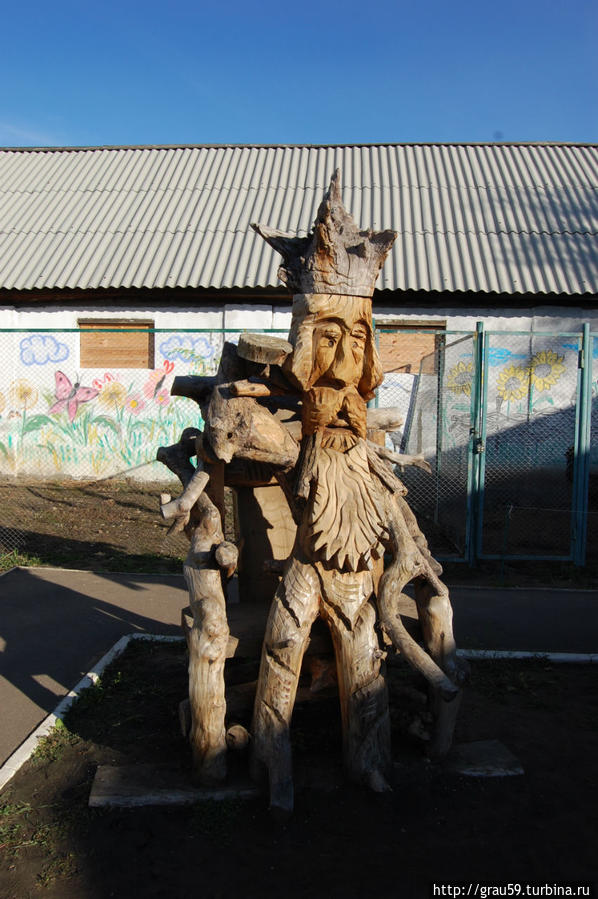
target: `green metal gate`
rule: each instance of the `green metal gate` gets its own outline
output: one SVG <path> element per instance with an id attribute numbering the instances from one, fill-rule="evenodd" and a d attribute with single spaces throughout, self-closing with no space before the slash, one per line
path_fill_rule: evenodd
<path id="1" fill-rule="evenodd" d="M 511 559 L 562 560 L 584 565 L 589 519 L 593 525 L 593 512 L 588 505 L 591 456 L 591 424 L 598 433 L 598 413 L 592 415 L 593 361 L 598 340 L 587 327 L 576 333 L 487 331 L 480 322 L 475 332 L 437 332 L 436 358 L 431 366 L 429 358 L 413 381 L 410 403 L 401 443 L 403 453 L 423 453 L 432 466 L 432 477 L 415 468 L 405 468 L 402 476 L 409 490 L 409 500 L 417 513 L 434 552 L 442 559 L 459 559 L 473 564 L 477 559 Z"/>

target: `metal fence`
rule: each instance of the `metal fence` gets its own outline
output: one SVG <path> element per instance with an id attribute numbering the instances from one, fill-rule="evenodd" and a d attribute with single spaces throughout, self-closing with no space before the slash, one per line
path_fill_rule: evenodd
<path id="1" fill-rule="evenodd" d="M 404 452 L 423 452 L 434 468 L 431 479 L 417 469 L 406 469 L 403 477 L 410 491 L 410 500 L 436 553 L 444 559 L 532 559 L 561 560 L 584 564 L 589 535 L 596 530 L 598 509 L 591 475 L 597 460 L 594 436 L 597 432 L 598 337 L 589 333 L 589 326 L 576 333 L 485 331 L 481 322 L 474 333 L 438 332 L 435 365 L 422 364 L 419 374 L 413 378 L 408 414 L 400 442 Z"/>
<path id="2" fill-rule="evenodd" d="M 378 406 L 399 406 L 405 419 L 400 429 L 387 436 L 389 446 L 399 452 L 422 453 L 432 466 L 432 475 L 410 466 L 399 473 L 409 489 L 409 500 L 436 555 L 444 559 L 525 558 L 570 560 L 583 565 L 588 541 L 593 547 L 598 527 L 598 491 L 591 475 L 597 459 L 591 435 L 598 434 L 597 386 L 598 382 L 598 335 L 591 335 L 588 325 L 579 333 L 488 331 L 480 324 L 475 332 L 434 331 L 434 350 L 415 371 L 389 373 L 375 401 Z M 225 339 L 236 342 L 240 331 L 210 330 L 162 330 L 106 326 L 95 330 L 92 345 L 87 330 L 0 330 L 0 483 L 4 489 L 30 481 L 52 483 L 75 479 L 88 483 L 123 477 L 149 481 L 163 480 L 167 472 L 155 459 L 156 447 L 177 441 L 184 427 L 201 424 L 196 403 L 170 395 L 169 389 L 176 374 L 215 374 Z M 20 546 L 19 528 L 4 521 L 0 525 L 0 553 Z M 104 357 L 110 364 L 95 364 Z"/>

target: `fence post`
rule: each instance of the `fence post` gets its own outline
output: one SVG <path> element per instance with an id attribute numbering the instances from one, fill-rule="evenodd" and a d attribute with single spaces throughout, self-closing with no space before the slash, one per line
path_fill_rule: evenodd
<path id="1" fill-rule="evenodd" d="M 474 337 L 473 367 L 471 391 L 471 418 L 468 460 L 466 545 L 466 559 L 472 567 L 476 564 L 480 552 L 483 508 L 483 467 L 482 462 L 483 454 L 484 396 L 486 389 L 484 373 L 485 347 L 484 323 L 480 320 L 476 325 L 476 331 Z"/>
<path id="2" fill-rule="evenodd" d="M 584 566 L 586 558 L 588 501 L 589 483 L 591 426 L 593 338 L 590 333 L 590 323 L 585 323 L 583 327 L 579 360 L 579 395 L 578 413 L 576 417 L 576 436 L 574 450 L 574 468 L 573 497 L 575 513 L 575 525 L 573 553 L 573 561 L 576 566 Z"/>

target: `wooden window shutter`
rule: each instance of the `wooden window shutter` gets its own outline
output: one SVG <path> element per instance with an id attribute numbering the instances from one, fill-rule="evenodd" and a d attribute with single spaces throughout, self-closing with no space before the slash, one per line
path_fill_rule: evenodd
<path id="1" fill-rule="evenodd" d="M 400 324 L 389 326 L 381 325 L 377 333 L 379 353 L 385 373 L 398 372 L 396 373 L 427 374 L 435 373 L 437 366 L 437 359 L 436 354 L 439 343 L 439 334 L 433 333 L 444 329 L 444 323 L 421 323 Z"/>
<path id="2" fill-rule="evenodd" d="M 80 320 L 79 325 L 80 329 L 80 363 L 82 368 L 129 368 L 154 369 L 154 322 L 92 320 Z"/>

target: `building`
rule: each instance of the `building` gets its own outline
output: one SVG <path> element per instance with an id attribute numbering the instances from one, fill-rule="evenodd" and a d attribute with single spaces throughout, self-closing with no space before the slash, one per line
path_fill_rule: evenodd
<path id="1" fill-rule="evenodd" d="M 399 235 L 381 273 L 373 302 L 380 350 L 388 376 L 379 401 L 387 405 L 403 404 L 407 425 L 396 440 L 430 456 L 438 453 L 439 428 L 445 430 L 443 451 L 458 452 L 469 441 L 476 323 L 486 326 L 487 434 L 546 426 L 562 413 L 564 423 L 560 441 L 524 437 L 525 453 L 546 449 L 549 464 L 563 464 L 564 451 L 578 444 L 575 417 L 579 387 L 578 359 L 583 324 L 598 332 L 598 146 L 563 144 L 384 145 L 344 146 L 219 146 L 10 149 L 0 150 L 0 346 L 0 466 L 10 474 L 39 471 L 91 477 L 144 465 L 196 410 L 169 399 L 167 387 L 176 373 L 213 371 L 224 338 L 247 328 L 288 330 L 291 300 L 277 278 L 278 256 L 249 226 L 255 221 L 306 235 L 333 171 L 340 167 L 344 203 L 362 227 L 395 228 Z M 509 445 L 503 440 L 497 450 L 498 465 Z"/>

